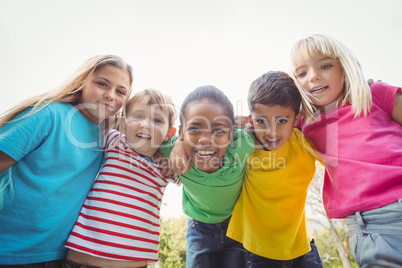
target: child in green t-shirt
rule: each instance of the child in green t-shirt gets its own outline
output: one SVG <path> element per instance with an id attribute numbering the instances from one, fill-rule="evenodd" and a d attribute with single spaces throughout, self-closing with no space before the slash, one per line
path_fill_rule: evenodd
<path id="1" fill-rule="evenodd" d="M 202 268 L 227 267 L 245 267 L 244 249 L 240 243 L 226 237 L 226 231 L 233 208 L 241 190 L 245 164 L 250 154 L 254 149 L 254 138 L 250 132 L 243 130 L 234 130 L 234 118 L 233 107 L 230 101 L 220 90 L 213 86 L 203 86 L 196 89 L 187 96 L 181 107 L 180 119 L 179 140 L 174 139 L 159 151 L 168 156 L 174 144 L 178 143 L 170 157 L 169 161 L 172 165 L 172 169 L 179 174 L 183 185 L 183 211 L 188 217 L 186 267 L 191 268 L 198 267 Z"/>

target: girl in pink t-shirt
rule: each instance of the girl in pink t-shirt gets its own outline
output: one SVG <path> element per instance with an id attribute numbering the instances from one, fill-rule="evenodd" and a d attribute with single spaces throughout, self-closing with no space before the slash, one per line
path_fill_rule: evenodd
<path id="1" fill-rule="evenodd" d="M 303 133 L 313 141 L 325 164 L 326 170 L 323 189 L 323 202 L 329 218 L 347 218 L 352 250 L 360 267 L 394 266 L 402 267 L 402 186 L 402 89 L 383 83 L 375 83 L 369 86 L 363 76 L 359 61 L 348 48 L 338 41 L 323 35 L 313 35 L 297 42 L 291 52 L 292 66 L 291 73 L 303 98 L 303 110 L 305 114 L 302 123 Z"/>

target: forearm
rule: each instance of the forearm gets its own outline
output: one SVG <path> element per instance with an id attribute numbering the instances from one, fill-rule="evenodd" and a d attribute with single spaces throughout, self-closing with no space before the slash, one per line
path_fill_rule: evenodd
<path id="1" fill-rule="evenodd" d="M 0 174 L 7 170 L 10 167 L 16 163 L 16 160 L 15 160 L 11 157 L 2 151 L 0 151 Z"/>

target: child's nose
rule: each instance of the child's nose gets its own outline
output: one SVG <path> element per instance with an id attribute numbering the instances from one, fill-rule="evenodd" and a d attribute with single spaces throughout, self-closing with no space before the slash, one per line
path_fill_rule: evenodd
<path id="1" fill-rule="evenodd" d="M 147 119 L 143 119 L 142 121 L 141 119 L 141 127 L 144 128 L 149 128 L 150 127 L 150 123 Z"/>
<path id="2" fill-rule="evenodd" d="M 106 90 L 105 93 L 105 97 L 110 100 L 113 100 L 114 98 L 114 90 L 108 89 L 110 90 Z"/>
<path id="3" fill-rule="evenodd" d="M 205 132 L 201 134 L 198 141 L 200 142 L 198 143 L 207 144 L 211 143 L 212 139 L 212 137 L 211 133 Z"/>
<path id="4" fill-rule="evenodd" d="M 265 134 L 271 136 L 269 137 L 275 138 L 276 134 L 276 126 L 274 125 L 272 126 L 267 126 L 266 129 Z"/>
<path id="5" fill-rule="evenodd" d="M 310 74 L 309 78 L 311 82 L 312 80 L 312 82 L 318 80 L 318 72 L 317 72 L 313 70 L 309 72 L 311 73 Z"/>

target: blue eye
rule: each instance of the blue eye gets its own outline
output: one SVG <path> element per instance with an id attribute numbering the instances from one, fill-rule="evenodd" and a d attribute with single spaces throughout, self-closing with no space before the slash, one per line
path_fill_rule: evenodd
<path id="1" fill-rule="evenodd" d="M 102 82 L 97 82 L 98 85 L 102 87 L 107 87 L 107 84 L 106 84 Z"/>
<path id="2" fill-rule="evenodd" d="M 142 119 L 143 117 L 144 116 L 137 114 L 132 115 L 130 116 L 136 119 Z"/>
<path id="3" fill-rule="evenodd" d="M 326 64 L 322 66 L 321 69 L 327 69 L 333 66 L 330 64 Z"/>
<path id="4" fill-rule="evenodd" d="M 117 90 L 117 93 L 124 96 L 126 95 L 126 92 L 123 90 Z"/>
<path id="5" fill-rule="evenodd" d="M 157 123 L 162 123 L 162 120 L 155 118 L 152 120 Z"/>
<path id="6" fill-rule="evenodd" d="M 307 73 L 306 72 L 302 72 L 298 74 L 297 73 L 297 77 L 301 78 L 305 76 Z"/>

